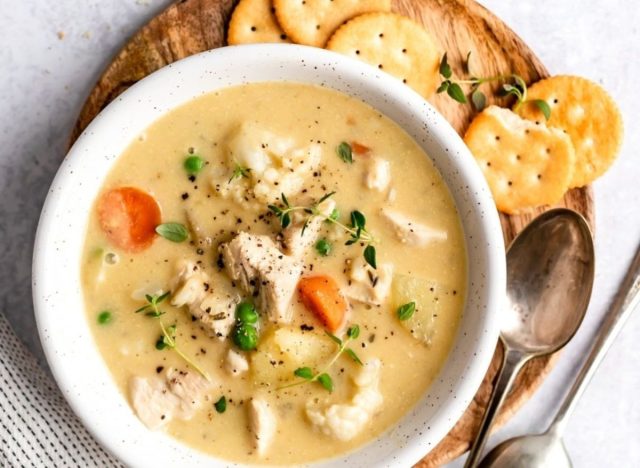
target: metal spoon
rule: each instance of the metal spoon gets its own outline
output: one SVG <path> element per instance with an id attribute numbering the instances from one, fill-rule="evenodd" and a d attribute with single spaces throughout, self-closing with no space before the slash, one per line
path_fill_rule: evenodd
<path id="1" fill-rule="evenodd" d="M 481 463 L 481 467 L 521 467 L 525 468 L 548 467 L 560 468 L 573 466 L 562 441 L 561 436 L 568 418 L 616 336 L 631 313 L 640 303 L 640 247 L 639 247 L 628 271 L 605 317 L 592 345 L 588 356 L 548 430 L 544 434 L 524 436 L 510 439 L 495 447 Z"/>
<path id="2" fill-rule="evenodd" d="M 594 273 L 594 254 L 592 237 L 587 222 L 577 213 L 567 209 L 555 209 L 542 214 L 534 220 L 515 238 L 507 252 L 507 294 L 506 309 L 503 313 L 500 338 L 504 348 L 503 362 L 480 428 L 464 467 L 476 467 L 492 423 L 518 372 L 529 359 L 557 351 L 571 339 L 582 321 L 590 298 Z"/>

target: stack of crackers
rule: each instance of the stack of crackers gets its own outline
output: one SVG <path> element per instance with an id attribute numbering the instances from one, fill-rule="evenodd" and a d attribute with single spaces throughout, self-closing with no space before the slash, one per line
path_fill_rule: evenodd
<path id="1" fill-rule="evenodd" d="M 548 121 L 538 106 L 523 105 L 513 110 L 491 106 L 479 113 L 470 124 L 464 138 L 489 183 L 498 209 L 508 214 L 519 214 L 537 206 L 557 203 L 569 189 L 587 185 L 605 172 L 615 159 L 622 139 L 622 120 L 616 104 L 600 86 L 583 78 L 568 76 L 558 76 L 539 81 L 527 89 L 528 100 L 544 100 L 552 111 Z M 428 99 L 434 94 L 440 81 L 439 65 L 442 53 L 435 40 L 421 25 L 404 16 L 391 12 L 391 0 L 240 0 L 230 19 L 227 40 L 230 45 L 272 42 L 294 43 L 326 48 L 361 60 L 394 76 Z"/>

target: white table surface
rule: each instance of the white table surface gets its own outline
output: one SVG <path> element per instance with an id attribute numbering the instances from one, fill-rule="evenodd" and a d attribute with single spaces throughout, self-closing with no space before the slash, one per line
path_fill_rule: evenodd
<path id="1" fill-rule="evenodd" d="M 65 0 L 54 2 L 44 0 L 0 1 L 0 259 L 0 308 L 8 317 L 21 338 L 42 360 L 42 354 L 34 326 L 30 286 L 32 245 L 40 208 L 64 151 L 69 133 L 82 103 L 102 70 L 128 37 L 171 2 L 167 0 Z M 543 430 L 576 369 L 640 239 L 640 168 L 638 122 L 640 118 L 640 8 L 636 0 L 522 0 L 518 1 L 482 0 L 483 4 L 504 19 L 533 49 L 552 72 L 583 75 L 604 85 L 620 105 L 625 119 L 625 139 L 621 156 L 610 171 L 595 183 L 597 218 L 596 236 L 597 270 L 593 297 L 586 321 L 543 386 L 508 425 L 493 436 L 490 445 L 517 434 Z M 568 425 L 566 442 L 576 467 L 640 466 L 640 317 L 639 313 L 632 317 L 608 355 Z M 459 459 L 451 466 L 462 466 Z"/>

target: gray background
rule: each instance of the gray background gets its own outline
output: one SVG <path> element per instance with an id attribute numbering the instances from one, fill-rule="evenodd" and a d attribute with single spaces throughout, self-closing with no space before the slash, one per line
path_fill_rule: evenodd
<path id="1" fill-rule="evenodd" d="M 34 324 L 30 286 L 32 245 L 39 212 L 50 183 L 64 152 L 68 135 L 82 103 L 103 68 L 131 34 L 171 2 L 164 0 L 67 0 L 56 2 L 42 0 L 0 1 L 0 260 L 0 310 L 7 315 L 22 340 L 42 359 Z M 527 403 L 519 414 L 492 438 L 491 445 L 511 435 L 543 429 L 578 364 L 640 238 L 640 169 L 638 123 L 640 116 L 640 31 L 640 9 L 636 0 L 601 1 L 565 0 L 485 0 L 481 2 L 505 20 L 536 52 L 552 72 L 578 74 L 602 83 L 619 103 L 625 118 L 626 134 L 622 154 L 612 169 L 595 184 L 597 214 L 596 245 L 598 263 L 594 293 L 586 321 L 539 392 Z M 602 366 L 568 426 L 567 444 L 577 467 L 640 466 L 640 397 L 640 313 L 630 320 Z"/>

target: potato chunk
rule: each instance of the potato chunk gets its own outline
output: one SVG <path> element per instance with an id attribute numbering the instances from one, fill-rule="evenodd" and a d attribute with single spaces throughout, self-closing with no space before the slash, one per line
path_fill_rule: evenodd
<path id="1" fill-rule="evenodd" d="M 431 280 L 419 278 L 407 275 L 395 275 L 392 284 L 392 295 L 393 313 L 396 314 L 397 308 L 404 304 L 415 302 L 415 311 L 411 318 L 400 322 L 415 338 L 429 346 L 434 336 L 438 319 L 446 319 L 447 311 L 458 310 L 457 303 L 462 300 L 452 289 Z"/>
<path id="2" fill-rule="evenodd" d="M 305 366 L 315 369 L 328 359 L 335 350 L 336 346 L 329 338 L 318 332 L 301 331 L 291 327 L 286 327 L 278 329 L 262 339 L 257 350 L 251 357 L 251 369 L 256 383 L 267 385 L 279 385 L 294 378 L 294 372 L 297 368 Z"/>

